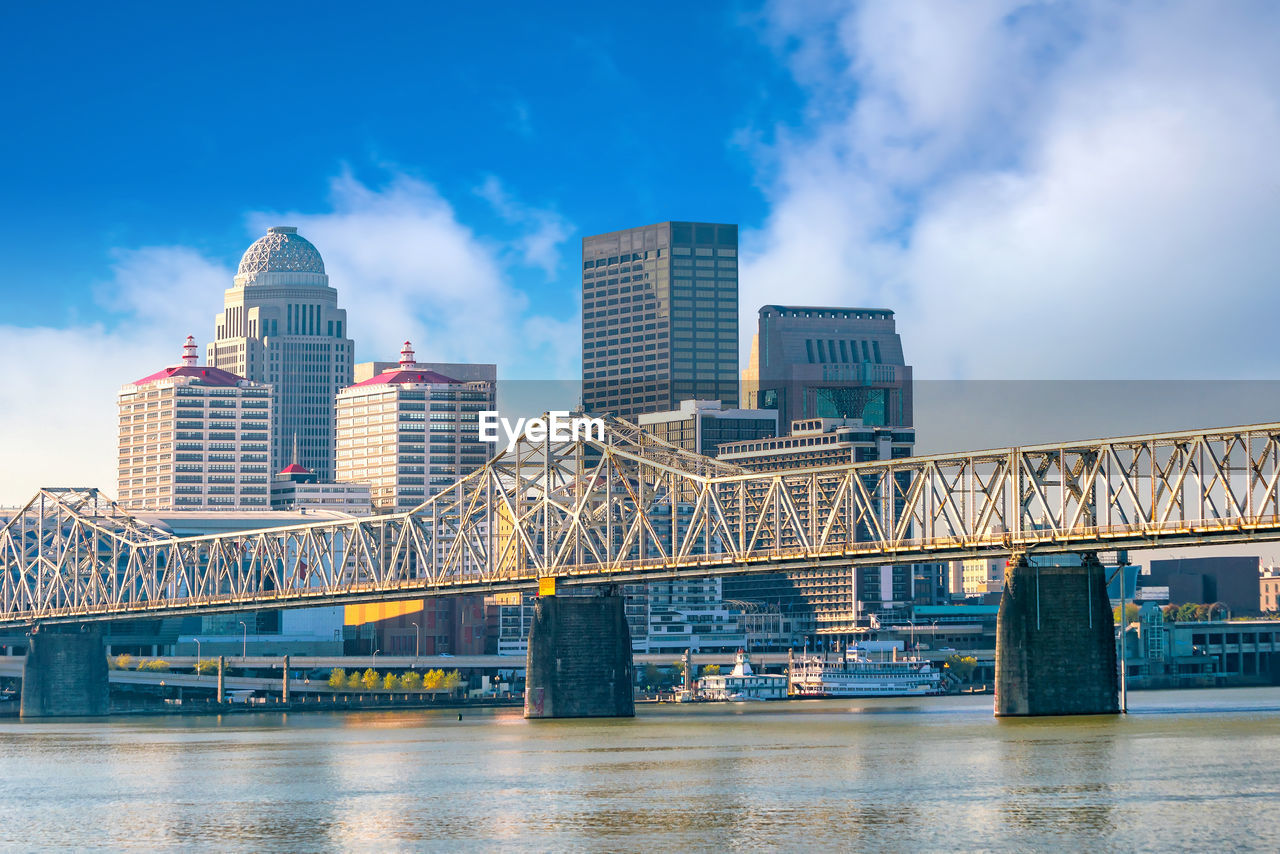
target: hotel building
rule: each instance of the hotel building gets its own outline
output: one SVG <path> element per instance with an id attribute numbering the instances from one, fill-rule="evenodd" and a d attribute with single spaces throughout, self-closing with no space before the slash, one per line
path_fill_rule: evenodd
<path id="1" fill-rule="evenodd" d="M 272 402 L 270 387 L 214 367 L 198 366 L 197 347 L 192 337 L 186 339 L 181 365 L 169 367 L 124 386 L 119 392 L 118 499 L 123 507 L 135 511 L 234 509 L 269 509 L 269 485 L 272 460 L 270 437 Z"/>
<path id="2" fill-rule="evenodd" d="M 479 412 L 496 408 L 496 381 L 485 380 L 461 381 L 433 370 L 431 365 L 416 362 L 410 343 L 405 341 L 398 365 L 341 390 L 336 397 L 336 468 L 338 481 L 369 483 L 374 509 L 379 512 L 401 512 L 410 510 L 486 463 L 494 446 L 481 442 L 478 435 Z"/>

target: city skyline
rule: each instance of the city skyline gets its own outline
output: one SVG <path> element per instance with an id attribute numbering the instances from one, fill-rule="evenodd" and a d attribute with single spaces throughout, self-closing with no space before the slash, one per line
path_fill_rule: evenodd
<path id="1" fill-rule="evenodd" d="M 458 45 L 421 59 L 398 37 L 384 47 L 401 64 L 391 87 L 361 78 L 346 86 L 306 54 L 306 42 L 337 21 L 329 8 L 296 19 L 273 55 L 259 49 L 275 30 L 249 32 L 234 15 L 114 23 L 87 16 L 53 25 L 47 9 L 7 9 L 7 31 L 31 36 L 9 50 L 6 71 L 24 81 L 11 112 L 25 123 L 7 138 L 6 317 L 0 328 L 0 351 L 12 364 L 59 351 L 92 351 L 98 370 L 56 377 L 7 375 L 3 504 L 22 501 L 38 479 L 34 460 L 59 482 L 98 469 L 89 479 L 107 486 L 115 388 L 169 361 L 173 338 L 193 334 L 202 345 L 242 248 L 269 225 L 294 224 L 319 246 L 350 309 L 357 361 L 395 356 L 382 348 L 410 337 L 429 360 L 496 362 L 503 377 L 549 378 L 577 376 L 577 237 L 671 217 L 741 223 L 740 330 L 750 329 L 761 304 L 879 305 L 895 311 L 919 379 L 1208 378 L 1224 373 L 1216 353 L 1264 332 L 1276 251 L 1266 235 L 1277 216 L 1270 142 L 1276 137 L 1277 62 L 1266 44 L 1278 13 L 1259 3 L 1208 12 L 1192 4 L 1109 8 L 1070 4 L 965 10 L 757 6 L 685 11 L 683 28 L 666 46 L 684 65 L 654 71 L 621 47 L 626 22 L 565 12 L 500 21 L 482 36 L 476 19 L 448 12 Z M 530 25 L 549 38 L 575 30 L 564 60 L 516 82 L 480 72 L 493 51 L 524 52 Z M 230 75 L 219 54 L 170 55 L 193 26 L 230 30 L 254 61 Z M 69 73 L 83 78 L 93 55 L 70 52 L 92 30 L 132 46 L 129 57 L 80 89 L 61 86 Z M 138 118 L 118 140 L 95 139 L 93 150 L 62 130 L 50 86 L 82 120 L 102 124 L 127 111 Z M 474 74 L 474 81 L 441 95 L 439 135 L 386 107 L 422 96 L 430 82 Z M 632 106 L 583 109 L 561 97 L 570 81 Z M 383 29 L 368 20 L 352 25 L 350 50 L 365 53 Z M 1240 378 L 1271 376 L 1275 366 L 1263 355 L 1225 369 Z M 672 94 L 665 125 L 639 95 L 650 84 Z M 1207 323 L 1193 304 L 1214 293 L 1231 322 Z M 260 142 L 242 143 L 246 119 L 268 131 Z M 708 88 L 673 85 L 692 69 Z M 152 67 L 165 58 L 175 73 L 164 79 Z M 743 365 L 750 335 L 738 336 Z"/>

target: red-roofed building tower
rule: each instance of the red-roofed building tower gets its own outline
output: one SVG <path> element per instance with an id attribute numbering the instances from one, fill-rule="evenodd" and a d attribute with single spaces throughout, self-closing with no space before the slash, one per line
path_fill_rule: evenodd
<path id="1" fill-rule="evenodd" d="M 123 507 L 133 510 L 268 509 L 272 457 L 270 431 L 272 406 L 271 387 L 213 367 L 199 365 L 195 340 L 189 336 L 184 344 L 182 362 L 126 385 L 119 391 L 118 498 Z"/>
<path id="2" fill-rule="evenodd" d="M 336 480 L 370 483 L 373 506 L 378 512 L 408 511 L 485 463 L 494 447 L 478 440 L 479 411 L 495 409 L 496 382 L 484 380 L 463 381 L 437 372 L 429 365 L 418 363 L 410 343 L 405 341 L 399 363 L 340 391 L 336 398 Z"/>

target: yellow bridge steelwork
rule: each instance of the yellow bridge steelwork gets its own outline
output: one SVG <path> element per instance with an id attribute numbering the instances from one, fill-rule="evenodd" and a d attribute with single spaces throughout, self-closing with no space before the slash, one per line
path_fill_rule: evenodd
<path id="1" fill-rule="evenodd" d="M 129 617 L 404 599 L 444 593 L 535 589 L 540 578 L 556 578 L 559 585 L 656 580 L 682 576 L 927 561 L 1028 552 L 1068 552 L 1280 539 L 1280 423 L 1033 446 L 797 470 L 752 472 L 667 445 L 623 420 L 609 419 L 604 440 L 523 442 L 410 512 L 211 536 L 177 537 L 131 516 L 94 489 L 43 489 L 0 529 L 0 627 Z"/>

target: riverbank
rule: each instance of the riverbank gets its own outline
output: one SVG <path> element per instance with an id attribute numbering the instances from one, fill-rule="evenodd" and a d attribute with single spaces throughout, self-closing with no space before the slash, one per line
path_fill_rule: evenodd
<path id="1" fill-rule="evenodd" d="M 423 698 L 370 694 L 366 695 L 314 695 L 293 699 L 286 703 L 277 698 L 258 699 L 248 702 L 228 702 L 218 703 L 211 700 L 185 700 L 181 702 L 130 702 L 112 701 L 109 716 L 217 715 L 271 712 L 313 712 L 391 710 L 460 710 L 523 707 L 523 698 L 447 699 L 430 700 Z M 19 704 L 15 702 L 0 704 L 0 718 L 18 718 Z"/>

